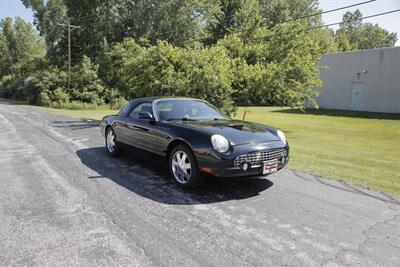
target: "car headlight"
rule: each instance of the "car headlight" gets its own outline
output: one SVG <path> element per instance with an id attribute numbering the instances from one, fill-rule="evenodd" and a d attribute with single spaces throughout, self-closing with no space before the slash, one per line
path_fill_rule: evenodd
<path id="1" fill-rule="evenodd" d="M 218 152 L 223 153 L 227 152 L 229 149 L 229 142 L 226 138 L 221 135 L 216 134 L 211 137 L 211 141 L 214 149 Z"/>
<path id="2" fill-rule="evenodd" d="M 282 131 L 278 130 L 277 129 L 277 134 L 278 136 L 285 145 L 287 142 L 285 135 Z"/>

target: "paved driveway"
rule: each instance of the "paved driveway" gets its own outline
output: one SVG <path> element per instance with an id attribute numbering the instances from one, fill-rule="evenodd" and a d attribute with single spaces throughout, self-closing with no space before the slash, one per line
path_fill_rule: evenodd
<path id="1" fill-rule="evenodd" d="M 209 181 L 203 189 L 186 192 L 169 183 L 162 160 L 140 152 L 115 159 L 106 154 L 97 124 L 43 113 L 33 108 L 11 104 L 0 99 L 0 265 L 69 265 L 92 266 L 112 265 L 169 266 L 248 266 L 252 265 L 327 266 L 400 266 L 400 199 L 318 177 L 284 170 L 265 179 Z"/>

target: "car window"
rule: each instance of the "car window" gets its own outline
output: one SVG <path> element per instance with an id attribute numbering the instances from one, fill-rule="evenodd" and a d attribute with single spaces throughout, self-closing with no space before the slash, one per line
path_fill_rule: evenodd
<path id="1" fill-rule="evenodd" d="M 203 120 L 222 119 L 226 117 L 216 109 L 205 101 L 185 99 L 179 99 L 175 100 L 162 100 L 157 103 L 157 109 L 158 115 L 161 120 L 168 120 L 181 119 L 183 118 L 188 119 Z"/>
<path id="2" fill-rule="evenodd" d="M 118 114 L 118 115 L 122 116 L 126 116 L 127 112 L 128 112 L 130 107 L 130 103 L 127 104 L 121 108 Z"/>
<path id="3" fill-rule="evenodd" d="M 139 113 L 144 112 L 148 112 L 153 115 L 152 108 L 152 103 L 150 102 L 146 102 L 139 104 L 133 109 L 129 115 L 129 117 L 131 117 L 137 119 L 138 119 L 139 115 Z"/>

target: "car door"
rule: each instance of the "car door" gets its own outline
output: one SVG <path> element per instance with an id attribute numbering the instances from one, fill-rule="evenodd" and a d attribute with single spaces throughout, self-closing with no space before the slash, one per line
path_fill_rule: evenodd
<path id="1" fill-rule="evenodd" d="M 131 107 L 129 102 L 128 104 L 123 107 L 119 113 L 117 118 L 113 123 L 113 128 L 117 137 L 117 141 L 122 143 L 129 144 L 127 129 L 126 126 L 129 119 L 126 115 L 127 115 Z"/>
<path id="2" fill-rule="evenodd" d="M 139 118 L 139 114 L 142 112 L 148 112 L 153 115 L 152 108 L 152 102 L 143 102 L 138 104 L 134 107 L 130 113 L 127 118 L 126 126 L 126 131 L 125 135 L 127 136 L 128 144 L 135 147 L 146 150 L 151 151 L 152 146 L 151 145 L 152 142 L 151 123 L 153 123 L 148 120 Z"/>
<path id="3" fill-rule="evenodd" d="M 140 112 L 149 112 L 153 117 L 152 102 L 142 102 L 133 108 L 129 115 L 127 117 L 129 121 L 126 125 L 126 134 L 128 137 L 130 145 L 135 147 L 155 153 L 160 155 L 164 155 L 167 147 L 171 139 L 168 133 L 168 129 L 163 126 L 160 122 L 154 120 L 144 119 L 139 117 Z"/>

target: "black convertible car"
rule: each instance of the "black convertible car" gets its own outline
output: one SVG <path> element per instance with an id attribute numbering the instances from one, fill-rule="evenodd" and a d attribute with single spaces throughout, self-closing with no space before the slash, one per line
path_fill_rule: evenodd
<path id="1" fill-rule="evenodd" d="M 101 132 L 105 137 L 106 148 L 111 155 L 117 155 L 124 146 L 131 146 L 157 154 L 166 158 L 171 175 L 177 184 L 185 188 L 197 186 L 202 182 L 205 174 L 220 177 L 257 176 L 266 175 L 277 171 L 287 164 L 289 157 L 289 146 L 284 135 L 281 131 L 264 125 L 231 119 L 203 100 L 186 98 L 139 98 L 130 101 L 118 114 L 104 117 L 101 122 Z"/>

